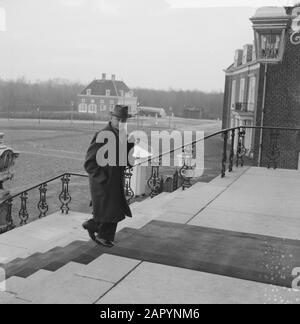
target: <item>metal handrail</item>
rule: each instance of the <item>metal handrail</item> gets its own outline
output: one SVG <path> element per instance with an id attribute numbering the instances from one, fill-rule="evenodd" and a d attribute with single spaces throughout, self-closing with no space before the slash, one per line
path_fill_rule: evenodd
<path id="1" fill-rule="evenodd" d="M 40 187 L 44 185 L 54 181 L 60 179 L 66 175 L 70 175 L 82 177 L 88 177 L 88 175 L 79 173 L 66 172 L 48 180 L 44 181 L 25 190 L 20 192 L 13 195 L 11 195 L 0 203 L 0 207 L 9 201 L 21 195 L 27 193 L 25 192 L 31 191 Z"/>

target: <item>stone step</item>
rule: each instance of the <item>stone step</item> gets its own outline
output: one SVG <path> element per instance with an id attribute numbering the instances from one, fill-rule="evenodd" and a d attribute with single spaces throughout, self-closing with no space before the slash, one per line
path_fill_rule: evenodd
<path id="1" fill-rule="evenodd" d="M 53 272 L 41 269 L 30 276 L 26 278 L 26 280 L 30 280 L 31 282 L 35 282 L 43 280 L 51 275 Z"/>
<path id="2" fill-rule="evenodd" d="M 51 273 L 38 282 L 32 283 L 29 290 L 26 286 L 22 289 L 18 291 L 17 297 L 26 300 L 39 304 L 50 303 L 60 304 L 65 303 L 94 303 L 107 291 L 116 283 L 118 282 L 131 271 L 140 264 L 141 261 L 132 259 L 105 254 L 103 254 L 88 265 L 84 265 L 74 262 L 70 262 L 55 272 Z M 31 279 L 22 279 L 27 282 Z"/>
<path id="3" fill-rule="evenodd" d="M 5 285 L 5 291 L 13 294 L 17 294 L 25 289 L 27 284 L 26 279 L 18 277 L 13 276 L 6 280 Z"/>
<path id="4" fill-rule="evenodd" d="M 36 272 L 41 269 L 50 270 L 59 268 L 59 264 L 65 265 L 59 261 L 68 254 L 72 257 L 75 252 L 79 254 L 79 248 L 87 242 L 76 241 L 64 248 L 55 248 L 48 252 L 43 254 L 41 253 L 37 253 L 12 265 L 9 264 L 5 267 L 7 279 L 13 276 L 17 276 L 25 278 L 28 277 Z M 56 262 L 55 265 L 52 263 Z"/>
<path id="5" fill-rule="evenodd" d="M 23 300 L 19 298 L 14 294 L 6 292 L 0 292 L 0 305 L 3 304 L 28 304 L 31 302 Z"/>
<path id="6" fill-rule="evenodd" d="M 17 297 L 30 301 L 35 304 L 90 304 L 94 303 L 107 291 L 112 288 L 113 284 L 109 282 L 89 278 L 76 275 L 74 272 L 79 271 L 82 266 L 74 263 L 65 266 L 65 267 L 54 273 L 44 280 L 33 286 L 32 285 L 30 290 L 23 290 Z"/>
<path id="7" fill-rule="evenodd" d="M 176 198 L 183 191 L 180 189 L 172 193 L 162 193 L 159 195 L 153 198 L 149 198 L 144 201 L 140 202 L 136 207 L 137 208 L 132 208 L 133 213 L 145 215 L 143 214 L 149 214 L 160 213 L 161 209 L 161 207 Z"/>
<path id="8" fill-rule="evenodd" d="M 32 275 L 25 279 L 17 277 L 12 277 L 6 281 L 8 282 L 11 280 L 10 286 L 15 283 L 13 294 L 14 292 L 18 298 L 25 299 L 29 296 L 31 291 L 38 290 L 38 286 L 43 285 L 45 281 L 55 281 L 55 278 L 65 277 L 73 274 L 76 272 L 83 271 L 84 265 L 74 262 L 70 262 L 59 269 L 55 272 L 48 271 L 43 269 L 38 271 Z"/>
<path id="9" fill-rule="evenodd" d="M 134 269 L 141 261 L 133 259 L 106 254 L 102 254 L 102 255 L 89 264 L 83 267 L 78 271 L 73 272 L 80 276 L 91 278 L 93 279 L 107 281 L 112 283 L 116 283 L 121 280 L 124 276 Z"/>
<path id="10" fill-rule="evenodd" d="M 43 254 L 37 253 L 19 261 L 13 264 L 5 264 L 6 278 L 15 277 L 27 278 L 32 276 L 40 270 L 45 270 L 53 272 L 61 268 L 68 263 L 72 261 L 82 264 L 88 264 L 93 261 L 105 252 L 106 248 L 101 247 L 92 241 L 87 242 L 85 241 L 75 241 L 64 248 L 61 247 L 52 249 L 50 251 Z M 121 233 L 117 233 L 116 240 L 121 241 L 134 234 L 134 229 L 123 229 Z"/>

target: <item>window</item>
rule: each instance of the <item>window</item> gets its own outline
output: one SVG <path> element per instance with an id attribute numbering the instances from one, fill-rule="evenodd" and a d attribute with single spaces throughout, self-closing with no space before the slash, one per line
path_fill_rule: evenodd
<path id="1" fill-rule="evenodd" d="M 240 82 L 240 88 L 239 101 L 240 103 L 244 103 L 245 86 L 245 78 L 242 78 Z"/>
<path id="2" fill-rule="evenodd" d="M 79 112 L 84 113 L 86 113 L 88 108 L 88 105 L 84 103 L 81 103 L 79 106 Z"/>
<path id="3" fill-rule="evenodd" d="M 124 90 L 120 90 L 120 96 L 123 97 L 124 95 Z"/>
<path id="4" fill-rule="evenodd" d="M 110 96 L 110 90 L 108 88 L 106 91 L 106 96 Z"/>
<path id="5" fill-rule="evenodd" d="M 113 112 L 114 110 L 114 105 L 110 105 L 109 108 L 110 112 Z"/>
<path id="6" fill-rule="evenodd" d="M 97 105 L 93 104 L 90 104 L 88 107 L 88 112 L 91 113 L 96 113 L 97 111 Z"/>
<path id="7" fill-rule="evenodd" d="M 91 89 L 87 89 L 86 93 L 88 94 L 86 95 L 91 95 Z"/>
<path id="8" fill-rule="evenodd" d="M 281 39 L 280 35 L 272 34 L 270 34 L 260 35 L 261 39 L 261 57 L 267 59 L 275 59 L 279 58 L 280 41 Z"/>
<path id="9" fill-rule="evenodd" d="M 233 80 L 232 83 L 231 99 L 231 109 L 234 110 L 236 101 L 236 80 Z"/>
<path id="10" fill-rule="evenodd" d="M 253 76 L 250 78 L 249 85 L 248 103 L 248 111 L 254 111 L 255 107 L 256 97 L 255 98 L 256 92 L 256 78 L 257 77 Z"/>
<path id="11" fill-rule="evenodd" d="M 105 100 L 103 99 L 101 99 L 100 102 L 100 104 L 105 104 Z"/>

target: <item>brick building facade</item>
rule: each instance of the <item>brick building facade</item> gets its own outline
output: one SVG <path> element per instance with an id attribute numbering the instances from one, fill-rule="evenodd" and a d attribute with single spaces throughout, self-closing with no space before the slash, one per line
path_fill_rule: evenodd
<path id="1" fill-rule="evenodd" d="M 300 6 L 284 8 L 260 8 L 255 15 L 264 15 L 270 20 L 286 19 L 288 23 L 284 41 L 282 60 L 276 64 L 268 64 L 258 61 L 257 47 L 252 44 L 247 45 L 241 50 L 236 51 L 234 63 L 226 71 L 225 91 L 223 115 L 223 128 L 242 126 L 259 126 L 300 128 L 300 27 L 295 31 L 295 21 L 300 22 Z M 296 169 L 300 167 L 299 162 L 299 134 L 295 131 L 281 131 L 277 138 L 277 146 L 279 151 L 278 158 L 278 167 Z M 246 130 L 245 145 L 247 152 L 257 163 L 259 158 L 259 149 L 261 146 L 261 165 L 266 165 L 268 150 L 271 144 L 270 131 L 257 130 Z M 273 34 L 271 46 L 265 39 L 262 44 L 264 53 L 275 56 L 279 54 L 279 41 Z"/>
<path id="2" fill-rule="evenodd" d="M 128 105 L 130 114 L 136 114 L 137 110 L 137 97 L 135 97 L 133 91 L 122 81 L 118 81 L 113 74 L 110 80 L 106 78 L 106 74 L 102 74 L 102 79 L 97 79 L 90 83 L 78 96 L 78 112 L 82 113 L 93 114 L 99 114 L 104 117 L 108 117 L 110 112 L 113 110 L 115 105 L 117 104 Z"/>

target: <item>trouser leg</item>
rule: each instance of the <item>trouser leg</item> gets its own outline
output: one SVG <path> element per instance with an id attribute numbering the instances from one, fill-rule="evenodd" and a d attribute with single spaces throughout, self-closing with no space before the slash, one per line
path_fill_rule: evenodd
<path id="1" fill-rule="evenodd" d="M 101 224 L 101 225 L 98 233 L 99 237 L 113 242 L 114 241 L 117 228 L 117 223 L 105 223 Z"/>

